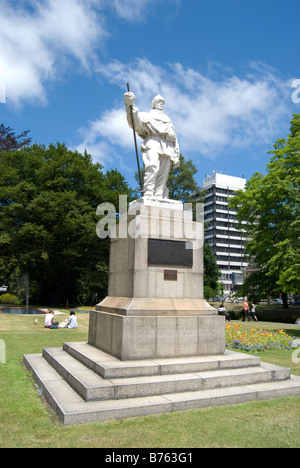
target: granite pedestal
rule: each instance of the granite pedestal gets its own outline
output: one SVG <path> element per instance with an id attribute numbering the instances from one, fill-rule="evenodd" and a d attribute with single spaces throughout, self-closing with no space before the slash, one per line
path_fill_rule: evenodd
<path id="1" fill-rule="evenodd" d="M 116 236 L 111 242 L 108 296 L 90 313 L 89 344 L 122 360 L 131 360 L 190 356 L 219 355 L 225 353 L 225 336 L 224 317 L 218 316 L 217 311 L 203 299 L 203 223 L 193 221 L 191 211 L 184 210 L 180 202 L 149 200 L 144 198 L 132 203 L 127 213 L 121 217 Z"/>

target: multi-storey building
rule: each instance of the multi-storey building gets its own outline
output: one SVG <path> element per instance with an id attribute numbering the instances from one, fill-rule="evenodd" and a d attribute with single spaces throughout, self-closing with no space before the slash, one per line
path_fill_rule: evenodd
<path id="1" fill-rule="evenodd" d="M 211 246 L 216 256 L 217 264 L 221 272 L 221 276 L 220 280 L 224 288 L 224 294 L 227 295 L 231 292 L 235 292 L 243 282 L 244 271 L 248 265 L 244 258 L 245 247 L 245 235 L 243 231 L 237 229 L 236 213 L 228 204 L 229 199 L 234 196 L 234 192 L 245 187 L 246 180 L 242 178 L 230 176 L 218 173 L 214 171 L 212 175 L 206 177 L 203 182 L 203 187 L 206 191 L 204 207 L 205 231 L 205 239 Z"/>

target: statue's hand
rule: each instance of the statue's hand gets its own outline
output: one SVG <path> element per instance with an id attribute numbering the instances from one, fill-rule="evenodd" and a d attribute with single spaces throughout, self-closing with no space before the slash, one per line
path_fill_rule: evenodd
<path id="1" fill-rule="evenodd" d="M 136 99 L 134 93 L 130 92 L 126 92 L 124 95 L 124 101 L 125 105 L 129 106 L 134 104 L 132 103 L 134 103 Z"/>
<path id="2" fill-rule="evenodd" d="M 179 167 L 180 165 L 180 156 L 179 154 L 175 154 L 175 155 L 172 159 L 172 167 L 175 168 Z"/>

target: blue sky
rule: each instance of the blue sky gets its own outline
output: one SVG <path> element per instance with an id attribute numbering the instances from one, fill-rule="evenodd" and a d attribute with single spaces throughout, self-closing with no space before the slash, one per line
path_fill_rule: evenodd
<path id="1" fill-rule="evenodd" d="M 162 94 L 166 101 L 165 111 L 170 117 L 176 129 L 181 152 L 188 159 L 192 159 L 198 170 L 197 181 L 201 186 L 204 176 L 214 170 L 249 179 L 255 171 L 263 172 L 270 157 L 267 153 L 278 138 L 287 136 L 293 113 L 300 113 L 300 72 L 299 55 L 300 33 L 300 0 L 63 0 L 0 0 L 0 122 L 11 127 L 18 133 L 29 128 L 33 142 L 45 144 L 63 142 L 71 149 L 86 150 L 107 169 L 119 169 L 132 186 L 136 184 L 134 178 L 136 164 L 132 133 L 127 124 L 122 97 L 128 81 L 137 98 L 136 103 L 140 110 L 148 111 L 155 94 Z"/>

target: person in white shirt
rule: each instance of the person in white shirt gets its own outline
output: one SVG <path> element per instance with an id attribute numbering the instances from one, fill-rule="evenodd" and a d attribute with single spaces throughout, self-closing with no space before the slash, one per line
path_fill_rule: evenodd
<path id="1" fill-rule="evenodd" d="M 55 320 L 55 317 L 54 312 L 52 309 L 48 309 L 48 310 L 45 317 L 45 328 L 49 328 L 51 329 L 58 328 L 58 322 L 53 321 Z"/>
<path id="2" fill-rule="evenodd" d="M 53 315 L 49 309 L 48 309 L 45 316 L 45 328 L 49 328 L 52 323 L 53 317 Z"/>
<path id="3" fill-rule="evenodd" d="M 252 300 L 250 303 L 250 316 L 253 320 L 258 321 L 256 314 L 256 307 L 253 302 Z"/>
<path id="4" fill-rule="evenodd" d="M 77 319 L 75 313 L 75 311 L 73 310 L 70 311 L 70 316 L 68 321 L 67 328 L 78 328 Z"/>

